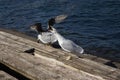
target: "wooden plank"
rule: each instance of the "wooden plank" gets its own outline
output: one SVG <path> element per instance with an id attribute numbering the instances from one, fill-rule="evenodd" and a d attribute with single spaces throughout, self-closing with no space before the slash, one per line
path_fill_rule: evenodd
<path id="1" fill-rule="evenodd" d="M 36 43 L 36 39 L 32 37 L 26 35 L 20 32 L 14 31 L 16 30 L 12 30 L 2 29 L 0 27 L 0 31 L 2 31 L 13 34 L 20 37 L 31 40 L 31 41 L 35 41 Z M 91 55 L 87 54 L 89 55 L 85 55 L 83 56 L 82 54 L 82 57 L 95 61 L 101 63 L 106 63 L 111 61 L 101 58 L 100 58 L 96 56 Z M 118 63 L 115 63 L 115 64 L 119 69 L 120 67 Z M 53 52 L 55 52 L 54 50 Z M 51 48 L 51 50 L 52 50 L 52 49 Z M 61 54 L 61 51 L 60 52 Z"/>
<path id="2" fill-rule="evenodd" d="M 66 67 L 66 65 L 62 63 L 57 61 L 54 59 L 45 59 L 44 57 L 40 58 L 38 57 L 34 57 L 28 54 L 22 53 L 18 53 L 13 51 L 15 50 L 13 48 L 8 46 L 4 48 L 4 46 L 0 47 L 0 49 L 8 49 L 6 50 L 1 52 L 0 57 L 1 59 L 2 57 L 2 61 L 0 61 L 13 69 L 18 72 L 22 74 L 31 79 L 35 79 L 36 80 L 40 79 L 47 80 L 56 80 L 56 79 L 60 80 L 67 79 L 65 80 L 73 79 L 71 80 L 87 79 L 92 78 L 90 79 L 98 80 L 102 80 L 102 78 L 87 73 L 82 71 L 80 71 L 74 68 Z M 13 54 L 10 54 L 11 53 Z M 85 77 L 86 76 L 88 77 Z"/>
<path id="3" fill-rule="evenodd" d="M 10 53 L 15 54 L 13 55 L 9 54 L 12 56 L 19 56 L 16 58 L 18 61 L 19 57 L 20 59 L 19 61 L 23 63 L 21 63 L 15 64 L 17 65 L 25 63 L 25 64 L 28 63 L 28 67 L 25 68 L 22 66 L 20 66 L 24 68 L 21 69 L 26 69 L 32 65 L 34 65 L 33 64 L 37 66 L 35 69 L 32 70 L 38 71 L 33 73 L 39 74 L 39 72 L 42 72 L 43 70 L 43 73 L 41 73 L 42 77 L 44 75 L 48 76 L 44 78 L 48 78 L 52 76 L 49 75 L 52 74 L 56 75 L 55 74 L 57 73 L 52 73 L 59 70 L 55 70 L 53 66 L 50 66 L 50 64 L 57 64 L 57 67 L 60 67 L 59 69 L 61 70 L 63 69 L 63 72 L 60 71 L 59 75 L 60 75 L 65 78 L 67 76 L 66 80 L 68 77 L 72 77 L 68 79 L 72 79 L 76 80 L 79 79 L 83 79 L 83 77 L 75 78 L 75 73 L 80 73 L 76 75 L 82 74 L 85 73 L 83 74 L 89 77 L 87 79 L 92 76 L 95 79 L 101 79 L 105 78 L 103 79 L 112 80 L 110 79 L 115 80 L 119 79 L 120 73 L 119 75 L 120 71 L 119 69 L 112 68 L 108 66 L 102 65 L 104 64 L 97 63 L 88 59 L 84 58 L 77 58 L 77 57 L 73 55 L 58 49 L 55 49 L 51 47 L 48 47 L 42 44 L 39 44 L 30 40 L 20 37 L 4 32 L 0 31 L 0 45 L 2 45 L 0 49 L 1 49 L 2 53 L 6 55 L 4 57 L 1 53 L 2 59 L 2 61 L 8 64 L 10 64 L 10 61 L 8 60 L 7 62 L 6 57 L 4 60 L 3 58 Z M 30 48 L 34 48 L 33 47 L 37 50 L 35 52 L 39 58 L 38 58 L 24 54 L 23 51 Z M 67 55 L 68 56 L 70 55 L 72 56 L 72 60 L 66 60 Z M 67 73 L 72 70 L 72 73 L 74 73 L 74 75 L 66 75 L 66 73 Z M 29 72 L 27 73 L 32 74 L 29 76 L 34 76 L 32 78 L 36 77 L 35 75 Z M 11 59 L 12 57 L 7 57 L 7 59 L 9 58 Z M 16 62 L 14 62 L 14 57 L 13 60 L 11 63 L 13 62 L 16 63 Z M 42 78 L 38 76 L 37 79 Z M 60 66 L 64 67 L 65 69 L 62 68 Z M 44 61 L 40 63 L 39 61 Z M 51 79 L 56 79 L 52 77 Z M 38 68 L 41 68 L 39 71 Z M 46 74 L 46 73 L 50 73 L 50 74 Z M 62 79 L 61 77 L 58 79 Z M 24 70 L 20 70 L 23 71 L 24 73 Z M 95 56 L 94 59 L 96 58 L 97 59 Z M 21 61 L 23 60 L 24 62 Z M 32 71 L 31 68 L 30 70 Z M 73 72 L 76 71 L 78 72 Z M 82 71 L 83 73 L 80 72 Z M 29 58 L 27 57 L 29 56 Z M 100 60 L 102 60 L 101 58 Z M 12 67 L 14 67 L 13 65 Z M 27 77 L 29 77 L 28 75 Z M 12 50 L 14 51 L 11 51 Z M 41 64 L 43 65 L 40 65 Z M 51 68 L 48 68 L 49 67 Z M 60 74 L 61 73 L 63 74 Z M 88 74 L 90 75 L 87 75 Z"/>
<path id="4" fill-rule="evenodd" d="M 0 46 L 1 44 L 0 48 L 1 52 L 0 56 L 1 62 L 18 72 L 22 74 L 31 79 L 41 79 L 48 80 L 48 79 L 52 80 L 56 80 L 56 79 L 60 80 L 64 79 L 68 80 L 70 79 L 74 80 L 85 79 L 93 78 L 95 80 L 99 80 L 100 78 L 100 80 L 103 78 L 97 77 L 95 76 L 82 71 L 80 71 L 74 68 L 66 67 L 66 65 L 60 62 L 55 60 L 56 59 L 45 59 L 44 57 L 38 58 L 39 57 L 34 57 L 30 55 L 24 53 L 23 54 L 21 50 L 23 49 L 24 51 L 24 47 L 20 46 L 23 44 L 19 44 L 19 45 L 13 42 L 12 41 L 11 39 L 7 39 L 3 41 L 3 40 L 5 36 L 1 37 L 0 38 L 3 38 L 0 41 Z M 22 47 L 21 48 L 20 50 L 18 46 Z M 88 77 L 83 77 L 86 76 Z"/>
<path id="5" fill-rule="evenodd" d="M 26 80 L 30 80 L 30 79 L 19 73 L 18 73 L 15 71 L 11 69 L 7 66 L 1 63 L 0 64 L 0 69 L 3 74 L 4 72 L 3 76 L 4 74 L 4 77 L 0 77 L 0 80 Z M 7 77 L 8 76 L 10 77 Z M 3 79 L 3 78 L 4 78 L 5 79 Z M 12 79 L 12 78 L 13 78 L 14 79 Z"/>
<path id="6" fill-rule="evenodd" d="M 40 50 L 45 51 L 44 48 L 47 48 L 48 52 L 54 53 L 58 53 L 56 54 L 60 53 L 58 54 L 65 55 L 66 52 L 56 49 L 58 51 L 54 51 L 56 50 L 50 47 L 46 47 L 42 44 L 32 43 L 34 42 L 28 41 L 28 42 L 24 44 L 28 45 L 26 44 L 32 45 L 32 46 L 37 48 L 39 50 L 41 48 L 43 48 Z M 100 60 L 102 58 L 99 58 L 99 60 L 98 59 L 96 56 L 84 55 L 85 56 L 81 56 L 92 60 L 95 60 L 100 62 L 103 62 L 104 61 L 104 63 L 108 61 L 106 61 L 104 59 Z M 18 38 L 19 42 L 24 43 L 23 39 L 22 41 L 21 39 L 22 38 Z M 13 38 L 14 41 L 17 41 L 17 39 Z M 12 35 L 8 35 L 7 33 L 7 37 L 11 36 Z M 25 35 L 25 37 L 26 37 L 26 36 Z M 32 44 L 29 44 L 30 43 Z M 24 45 L 23 44 L 23 46 L 24 46 Z M 41 47 L 40 46 L 41 44 Z M 61 53 L 62 53 L 63 54 L 61 54 Z"/>
<path id="7" fill-rule="evenodd" d="M 17 79 L 5 72 L 0 70 L 0 80 L 17 80 Z"/>

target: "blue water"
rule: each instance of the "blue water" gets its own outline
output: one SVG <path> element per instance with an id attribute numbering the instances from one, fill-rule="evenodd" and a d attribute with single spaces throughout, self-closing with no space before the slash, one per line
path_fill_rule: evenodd
<path id="1" fill-rule="evenodd" d="M 110 59 L 115 59 L 120 60 L 120 0 L 0 0 L 0 28 L 14 29 L 15 30 L 26 33 L 28 35 L 36 37 L 36 33 L 32 32 L 29 27 L 33 24 L 37 22 L 41 22 L 45 27 L 47 25 L 47 21 L 52 17 L 62 14 L 67 14 L 68 16 L 68 18 L 61 23 L 55 25 L 55 28 L 65 37 L 72 40 L 85 49 L 87 53 L 101 57 L 107 58 Z"/>

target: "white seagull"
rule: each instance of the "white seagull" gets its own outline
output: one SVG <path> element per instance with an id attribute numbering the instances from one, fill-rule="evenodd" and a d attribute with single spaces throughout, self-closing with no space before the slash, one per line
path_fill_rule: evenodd
<path id="1" fill-rule="evenodd" d="M 50 31 L 55 35 L 58 41 L 58 42 L 62 49 L 68 52 L 77 53 L 75 54 L 79 56 L 80 53 L 81 55 L 84 51 L 84 49 L 76 44 L 72 41 L 63 37 L 63 36 L 59 34 L 55 28 L 52 27 L 54 26 L 49 26 Z M 55 23 L 55 19 L 54 18 L 50 19 L 53 20 L 51 22 Z"/>
<path id="2" fill-rule="evenodd" d="M 54 18 L 49 19 L 48 24 L 48 29 L 46 31 L 42 29 L 42 27 L 41 23 L 37 23 L 31 26 L 31 29 L 37 31 L 38 33 L 38 43 L 40 41 L 45 44 L 52 44 L 56 42 L 57 40 L 56 36 L 51 32 L 49 31 L 52 26 L 56 23 L 59 23 L 63 21 L 67 16 L 68 15 L 61 15 L 57 16 Z"/>

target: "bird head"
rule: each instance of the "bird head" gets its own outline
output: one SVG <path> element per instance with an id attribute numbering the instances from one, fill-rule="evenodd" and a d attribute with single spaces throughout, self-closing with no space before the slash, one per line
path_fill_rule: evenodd
<path id="1" fill-rule="evenodd" d="M 55 24 L 55 20 L 56 19 L 53 18 L 49 19 L 48 24 L 49 26 L 53 26 Z"/>
<path id="2" fill-rule="evenodd" d="M 43 31 L 41 23 L 36 23 L 30 27 L 32 31 L 33 30 L 34 30 L 38 32 L 42 32 Z"/>

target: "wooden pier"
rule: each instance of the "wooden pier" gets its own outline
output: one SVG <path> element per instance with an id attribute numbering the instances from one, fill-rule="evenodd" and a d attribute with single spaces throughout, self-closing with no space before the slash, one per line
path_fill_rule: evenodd
<path id="1" fill-rule="evenodd" d="M 14 72 L 21 76 L 22 77 L 15 76 L 8 72 L 4 71 L 4 69 L 1 69 L 0 74 L 0 80 L 3 79 L 3 80 L 6 79 L 16 80 L 21 78 L 26 78 L 26 80 L 120 80 L 120 69 L 111 67 L 103 64 L 103 63 L 108 62 L 110 61 L 105 59 L 104 59 L 96 57 L 97 56 L 87 55 L 81 55 L 81 59 L 76 56 L 70 53 L 64 51 L 60 49 L 54 48 L 53 47 L 44 45 L 35 41 L 37 40 L 33 38 L 25 35 L 24 34 L 13 31 L 6 30 L 2 29 L 0 29 L 0 65 L 4 65 L 5 66 Z M 24 52 L 25 50 L 32 49 L 30 48 L 35 48 L 35 52 L 33 53 L 36 55 L 31 55 Z M 69 61 L 68 56 L 72 56 L 72 57 Z"/>

